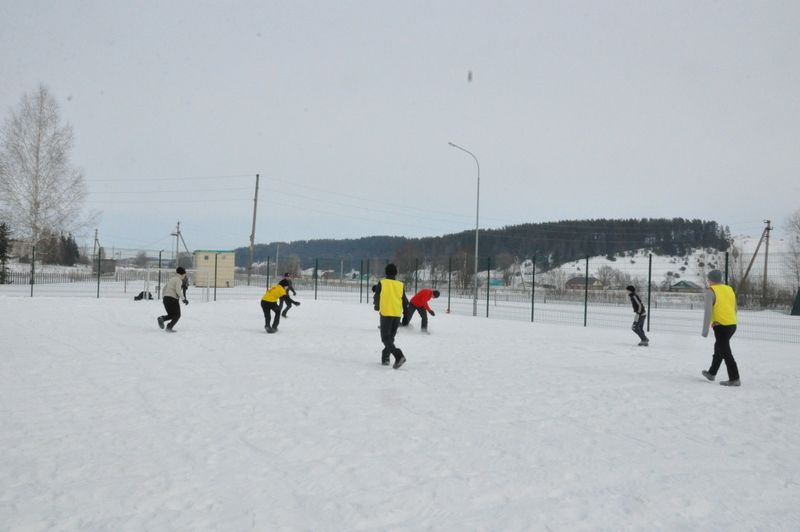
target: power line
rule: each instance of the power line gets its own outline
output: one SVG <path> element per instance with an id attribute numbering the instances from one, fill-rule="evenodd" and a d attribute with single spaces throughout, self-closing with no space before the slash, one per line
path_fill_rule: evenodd
<path id="1" fill-rule="evenodd" d="M 136 182 L 145 181 L 174 181 L 197 180 L 220 179 L 247 178 L 252 178 L 255 174 L 235 174 L 231 175 L 199 176 L 175 177 L 132 177 L 120 179 L 118 178 L 96 178 L 84 179 L 88 182 L 107 182 L 124 183 L 132 181 Z"/>
<path id="2" fill-rule="evenodd" d="M 237 202 L 250 200 L 247 198 L 231 198 L 229 199 L 212 199 L 190 200 L 116 200 L 112 199 L 108 200 L 99 200 L 95 201 L 91 200 L 87 200 L 86 203 L 95 204 L 99 203 L 104 204 L 108 203 L 123 204 L 154 204 L 169 203 L 167 204 L 183 203 L 202 204 L 212 202 Z"/>
<path id="3" fill-rule="evenodd" d="M 161 190 L 149 190 L 143 191 L 139 190 L 135 191 L 97 191 L 91 192 L 91 195 L 104 194 L 147 194 L 180 193 L 217 192 L 239 191 L 244 190 L 251 190 L 247 187 L 238 187 L 234 188 L 224 188 L 202 189 L 183 189 Z"/>

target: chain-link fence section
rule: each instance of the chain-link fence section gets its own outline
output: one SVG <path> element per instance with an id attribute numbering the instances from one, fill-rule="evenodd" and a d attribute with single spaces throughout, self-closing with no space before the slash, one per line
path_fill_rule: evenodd
<path id="1" fill-rule="evenodd" d="M 739 317 L 737 336 L 754 339 L 800 343 L 800 317 L 791 313 L 800 295 L 800 264 L 791 253 L 773 253 L 768 264 L 749 264 L 750 259 L 735 251 L 700 250 L 684 257 L 659 257 L 644 253 L 632 253 L 626 256 L 586 258 L 541 271 L 536 258 L 481 257 L 476 278 L 473 256 L 420 257 L 368 258 L 320 258 L 275 264 L 272 259 L 254 266 L 249 274 L 226 257 L 227 251 L 197 251 L 193 257 L 179 257 L 177 262 L 187 268 L 189 275 L 188 299 L 195 301 L 214 301 L 236 299 L 259 299 L 267 289 L 288 273 L 297 292 L 296 300 L 320 299 L 372 305 L 373 287 L 382 277 L 387 263 L 395 262 L 409 298 L 424 287 L 439 290 L 442 296 L 431 303 L 437 312 L 544 323 L 629 329 L 635 316 L 625 288 L 632 284 L 648 309 L 646 331 L 697 334 L 701 332 L 706 274 L 718 268 L 737 294 Z M 70 268 L 41 266 L 38 262 L 14 267 L 6 276 L 10 284 L 0 285 L 0 294 L 26 296 L 70 296 L 135 298 L 158 301 L 163 283 L 174 274 L 175 260 L 155 251 L 127 250 L 110 261 L 101 257 L 88 265 Z"/>

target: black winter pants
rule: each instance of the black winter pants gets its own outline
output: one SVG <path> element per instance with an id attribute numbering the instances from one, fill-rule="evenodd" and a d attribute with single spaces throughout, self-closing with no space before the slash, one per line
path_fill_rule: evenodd
<path id="1" fill-rule="evenodd" d="M 408 325 L 415 312 L 419 313 L 421 317 L 421 329 L 427 329 L 428 321 L 428 313 L 426 309 L 409 304 L 405 310 L 402 322 L 403 327 Z"/>
<path id="2" fill-rule="evenodd" d="M 382 362 L 388 362 L 390 355 L 394 355 L 396 359 L 403 354 L 401 350 L 394 345 L 395 336 L 401 321 L 401 317 L 380 316 L 380 328 L 381 340 L 384 346 L 382 353 Z"/>
<path id="3" fill-rule="evenodd" d="M 276 302 L 270 302 L 262 300 L 261 303 L 262 310 L 264 314 L 265 320 L 265 326 L 268 328 L 277 329 L 279 324 L 280 318 L 280 305 Z M 271 312 L 274 312 L 275 316 L 270 325 L 271 316 L 270 315 Z"/>
<path id="4" fill-rule="evenodd" d="M 165 321 L 169 321 L 166 327 L 171 330 L 177 323 L 181 317 L 180 302 L 179 300 L 168 296 L 163 297 L 163 304 L 167 313 L 167 314 L 160 317 Z"/>
<path id="5" fill-rule="evenodd" d="M 736 330 L 736 325 L 717 325 L 713 327 L 715 339 L 714 352 L 709 373 L 716 375 L 724 359 L 729 380 L 739 380 L 739 375 L 738 366 L 732 354 L 730 344 L 730 340 Z"/>
<path id="6" fill-rule="evenodd" d="M 632 326 L 632 330 L 638 335 L 641 341 L 650 341 L 645 334 L 644 329 L 644 323 L 646 318 L 646 314 L 642 314 L 637 316 Z"/>

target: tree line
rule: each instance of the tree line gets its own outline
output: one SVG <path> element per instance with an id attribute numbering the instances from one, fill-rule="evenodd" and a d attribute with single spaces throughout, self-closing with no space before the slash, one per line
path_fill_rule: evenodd
<path id="1" fill-rule="evenodd" d="M 662 219 L 610 219 L 574 220 L 514 225 L 496 229 L 480 230 L 479 257 L 508 257 L 527 258 L 536 257 L 537 263 L 544 270 L 588 256 L 615 256 L 643 248 L 660 255 L 683 255 L 695 248 L 710 248 L 722 251 L 729 247 L 731 241 L 730 230 L 714 221 L 678 218 Z M 324 239 L 258 244 L 254 247 L 253 262 L 263 262 L 279 253 L 281 257 L 291 257 L 304 265 L 312 264 L 315 258 L 336 258 L 349 257 L 356 261 L 365 258 L 382 258 L 394 260 L 407 260 L 412 257 L 435 258 L 458 256 L 473 256 L 475 231 L 464 231 L 436 237 L 410 238 L 394 236 L 375 236 L 343 240 Z M 235 249 L 237 266 L 247 266 L 249 247 Z"/>

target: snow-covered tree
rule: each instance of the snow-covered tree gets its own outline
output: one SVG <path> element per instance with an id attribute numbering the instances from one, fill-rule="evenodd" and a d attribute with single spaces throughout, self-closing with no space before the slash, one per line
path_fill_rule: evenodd
<path id="1" fill-rule="evenodd" d="M 0 284 L 7 284 L 9 277 L 9 273 L 7 267 L 10 251 L 9 231 L 6 224 L 2 223 L 0 226 Z"/>
<path id="2" fill-rule="evenodd" d="M 786 257 L 787 264 L 791 278 L 795 285 L 800 289 L 800 209 L 788 217 L 785 223 L 785 228 L 788 233 L 790 242 L 789 247 L 789 251 Z"/>
<path id="3" fill-rule="evenodd" d="M 70 164 L 69 155 L 73 141 L 72 128 L 67 124 L 62 124 L 56 100 L 43 84 L 35 90 L 23 95 L 16 109 L 12 110 L 0 129 L 0 208 L 4 217 L 15 230 L 20 238 L 35 244 L 48 233 L 70 232 L 83 227 L 80 214 L 87 193 L 82 173 Z"/>

